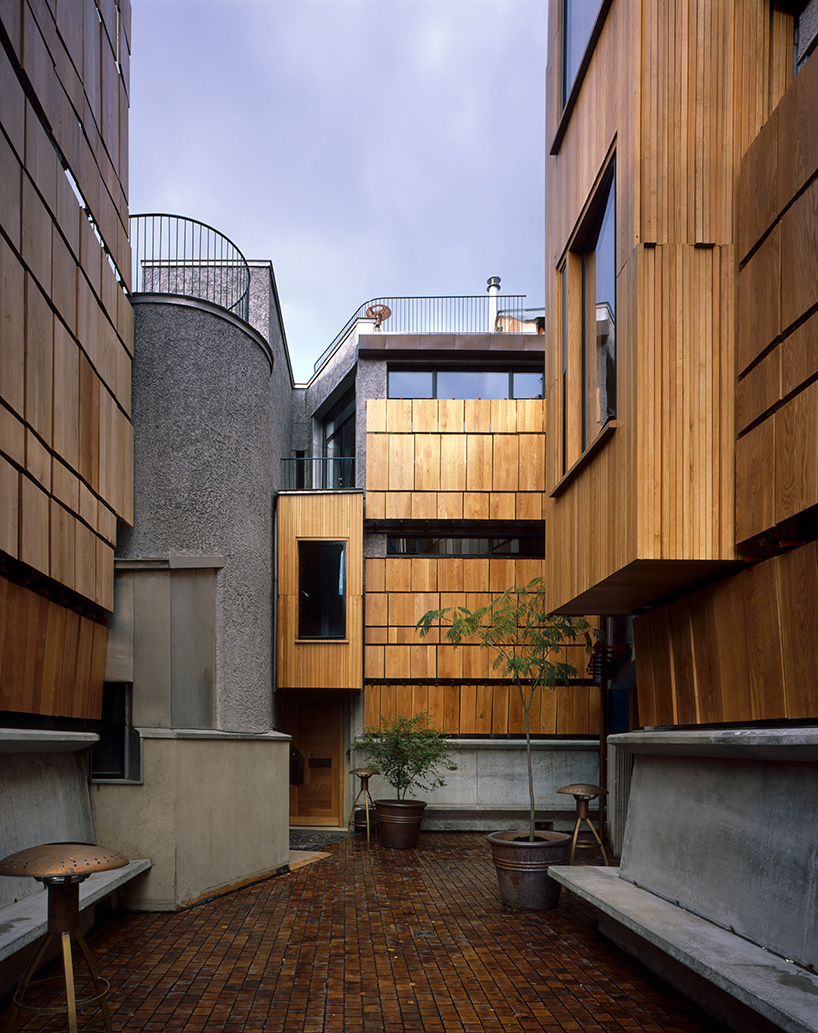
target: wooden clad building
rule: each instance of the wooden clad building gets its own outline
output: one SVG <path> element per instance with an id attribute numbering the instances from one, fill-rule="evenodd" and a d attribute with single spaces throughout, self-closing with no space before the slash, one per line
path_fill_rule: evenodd
<path id="1" fill-rule="evenodd" d="M 818 71 L 810 59 L 793 82 L 795 17 L 786 6 L 761 0 L 692 4 L 602 3 L 589 25 L 572 81 L 561 81 L 562 4 L 551 3 L 548 134 L 548 304 L 546 531 L 548 547 L 559 560 L 548 581 L 550 606 L 563 611 L 634 614 L 640 725 L 699 724 L 818 716 L 818 690 L 804 678 L 812 662 L 802 631 L 815 577 L 812 556 L 816 534 L 815 420 L 812 416 L 816 290 L 815 123 Z M 608 237 L 599 228 L 608 206 L 614 219 Z M 610 300 L 598 294 L 610 274 Z"/>
<path id="2" fill-rule="evenodd" d="M 26 0 L 4 2 L 0 24 L 0 325 L 0 712 L 91 719 L 100 717 L 106 639 L 105 614 L 113 608 L 113 560 L 118 520 L 132 520 L 133 436 L 130 414 L 133 311 L 125 290 L 130 276 L 127 191 L 130 0 L 98 5 L 90 0 L 70 5 L 36 4 Z"/>

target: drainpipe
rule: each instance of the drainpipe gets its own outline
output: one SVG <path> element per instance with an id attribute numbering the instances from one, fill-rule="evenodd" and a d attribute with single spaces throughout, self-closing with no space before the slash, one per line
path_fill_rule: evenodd
<path id="1" fill-rule="evenodd" d="M 497 312 L 497 296 L 499 292 L 501 279 L 499 276 L 492 276 L 487 281 L 487 291 L 489 295 L 489 332 L 495 332 L 496 328 Z"/>

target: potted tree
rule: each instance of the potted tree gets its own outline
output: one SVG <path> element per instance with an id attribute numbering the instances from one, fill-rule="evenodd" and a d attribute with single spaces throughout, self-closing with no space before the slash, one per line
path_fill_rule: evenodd
<path id="1" fill-rule="evenodd" d="M 446 640 L 456 646 L 469 639 L 475 639 L 496 653 L 493 669 L 512 679 L 519 693 L 524 715 L 529 798 L 529 829 L 495 832 L 488 836 L 503 901 L 506 905 L 529 910 L 551 909 L 557 905 L 561 886 L 548 876 L 548 867 L 567 858 L 571 837 L 563 833 L 540 831 L 535 828 L 535 799 L 529 718 L 531 706 L 538 688 L 568 684 L 569 679 L 578 675 L 575 667 L 559 658 L 567 644 L 582 644 L 589 656 L 600 633 L 583 618 L 546 613 L 543 604 L 542 578 L 537 577 L 524 586 L 511 587 L 484 606 L 473 611 L 460 607 L 429 611 L 418 622 L 417 629 L 424 638 L 435 625 L 447 626 Z"/>
<path id="2" fill-rule="evenodd" d="M 458 766 L 448 757 L 450 745 L 442 733 L 430 727 L 428 710 L 410 717 L 399 715 L 390 721 L 382 720 L 379 728 L 366 728 L 354 745 L 368 753 L 371 763 L 395 789 L 396 799 L 378 799 L 374 801 L 379 838 L 383 846 L 400 849 L 414 848 L 417 844 L 426 801 L 406 798 L 408 791 L 418 788 L 430 791 L 446 784 L 440 769 L 453 772 Z"/>

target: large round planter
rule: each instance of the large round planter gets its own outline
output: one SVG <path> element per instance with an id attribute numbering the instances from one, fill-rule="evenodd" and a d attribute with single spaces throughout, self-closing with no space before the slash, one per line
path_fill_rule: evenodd
<path id="1" fill-rule="evenodd" d="M 567 859 L 571 843 L 571 836 L 564 833 L 537 831 L 535 843 L 528 841 L 528 830 L 514 830 L 491 833 L 487 836 L 498 878 L 501 897 L 506 906 L 530 911 L 550 910 L 557 907 L 561 886 L 547 874 L 550 865 L 564 863 Z"/>
<path id="2" fill-rule="evenodd" d="M 417 846 L 422 819 L 426 805 L 426 801 L 408 800 L 374 800 L 379 840 L 383 846 L 396 849 L 409 849 Z"/>

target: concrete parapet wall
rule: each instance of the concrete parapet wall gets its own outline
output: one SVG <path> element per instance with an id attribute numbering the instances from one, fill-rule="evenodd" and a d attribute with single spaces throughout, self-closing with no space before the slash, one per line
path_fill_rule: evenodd
<path id="1" fill-rule="evenodd" d="M 113 844 L 129 857 L 150 857 L 154 867 L 127 892 L 126 905 L 133 910 L 172 910 L 275 872 L 289 862 L 288 809 L 289 736 L 278 733 L 250 736 L 154 730 L 144 730 L 143 752 L 144 783 L 94 784 L 90 793 L 99 841 Z"/>
<path id="2" fill-rule="evenodd" d="M 520 820 L 527 821 L 529 801 L 525 743 L 520 740 L 471 739 L 453 741 L 451 757 L 458 766 L 457 772 L 444 773 L 448 784 L 432 792 L 418 791 L 411 795 L 427 800 L 428 806 L 424 827 L 432 829 L 466 829 L 490 831 L 499 828 L 510 828 Z M 547 819 L 559 821 L 558 828 L 573 828 L 575 809 L 573 797 L 556 793 L 560 787 L 577 782 L 599 783 L 598 742 L 592 739 L 571 739 L 567 740 L 536 740 L 531 744 L 537 812 Z M 382 777 L 374 776 L 370 782 L 373 798 L 390 798 L 395 793 Z M 363 750 L 354 754 L 354 767 L 365 762 Z"/>
<path id="3" fill-rule="evenodd" d="M 771 731 L 757 730 L 633 733 L 611 737 L 611 743 L 634 753 L 634 766 L 620 872 L 621 878 L 803 966 L 818 967 L 818 932 L 814 922 L 818 900 L 818 729 L 795 728 Z"/>

